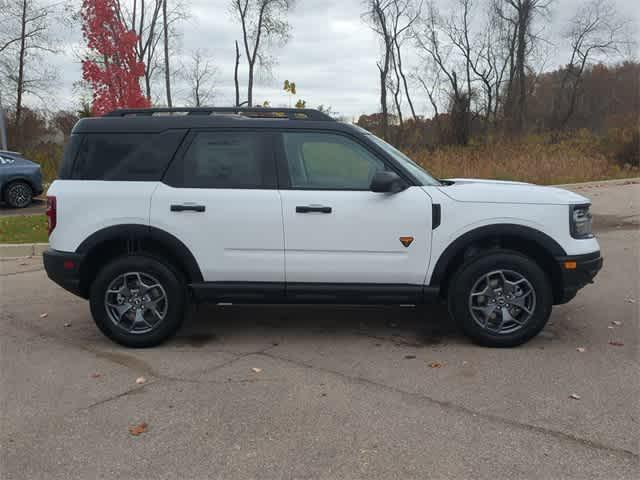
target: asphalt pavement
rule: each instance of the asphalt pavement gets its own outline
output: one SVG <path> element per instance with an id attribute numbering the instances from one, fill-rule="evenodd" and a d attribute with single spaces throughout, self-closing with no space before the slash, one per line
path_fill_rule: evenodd
<path id="1" fill-rule="evenodd" d="M 192 311 L 177 338 L 155 349 L 129 351 L 103 338 L 92 322 L 87 304 L 48 281 L 39 258 L 0 261 L 0 479 L 290 479 L 599 478 L 606 479 L 639 478 L 639 422 L 640 374 L 638 348 L 640 289 L 640 183 L 575 187 L 594 201 L 595 225 L 606 263 L 596 280 L 567 305 L 556 307 L 544 332 L 524 346 L 513 349 L 490 349 L 472 345 L 451 323 L 443 307 L 346 307 L 211 306 Z"/>

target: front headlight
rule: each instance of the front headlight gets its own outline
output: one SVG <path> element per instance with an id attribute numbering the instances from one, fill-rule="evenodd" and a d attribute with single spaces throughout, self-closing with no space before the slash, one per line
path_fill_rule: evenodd
<path id="1" fill-rule="evenodd" d="M 590 205 L 570 205 L 570 228 L 572 237 L 578 239 L 593 238 L 592 227 L 592 216 L 590 212 Z"/>

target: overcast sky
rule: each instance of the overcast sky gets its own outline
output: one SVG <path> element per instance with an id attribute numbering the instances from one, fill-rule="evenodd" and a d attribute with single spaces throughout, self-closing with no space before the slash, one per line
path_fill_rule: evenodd
<path id="1" fill-rule="evenodd" d="M 378 75 L 376 65 L 380 50 L 376 37 L 361 19 L 363 9 L 361 0 L 298 0 L 289 17 L 292 28 L 290 41 L 282 48 L 272 49 L 271 54 L 277 58 L 271 77 L 259 78 L 254 93 L 254 102 L 270 101 L 272 105 L 286 105 L 289 97 L 281 90 L 284 79 L 297 82 L 298 97 L 307 101 L 307 106 L 314 107 L 320 104 L 329 105 L 337 112 L 351 118 L 363 113 L 372 113 L 378 109 Z M 181 25 L 182 38 L 180 42 L 180 53 L 184 58 L 197 48 L 208 49 L 218 69 L 214 105 L 219 106 L 231 105 L 234 97 L 233 83 L 234 41 L 241 38 L 240 26 L 229 15 L 229 0 L 186 0 L 192 17 Z M 67 35 L 61 46 L 64 52 L 56 56 L 55 62 L 60 72 L 60 83 L 55 104 L 60 107 L 68 107 L 78 103 L 78 94 L 73 92 L 73 84 L 82 77 L 77 53 L 83 41 L 78 27 Z M 582 0 L 555 0 L 549 27 L 554 44 L 546 60 L 547 69 L 555 68 L 568 60 L 567 48 L 557 36 L 566 20 L 586 1 Z M 639 32 L 639 0 L 614 0 L 621 14 L 635 22 L 634 31 Z M 425 113 L 430 114 L 426 99 L 416 91 L 416 108 Z M 408 71 L 414 66 L 417 60 L 408 56 Z M 443 9 L 452 2 L 448 0 L 438 0 Z M 182 99 L 186 93 L 183 85 L 176 85 L 176 90 L 182 90 Z M 183 103 L 178 91 L 178 103 Z M 156 93 L 162 93 L 158 84 Z M 176 65 L 181 59 L 174 59 Z"/>

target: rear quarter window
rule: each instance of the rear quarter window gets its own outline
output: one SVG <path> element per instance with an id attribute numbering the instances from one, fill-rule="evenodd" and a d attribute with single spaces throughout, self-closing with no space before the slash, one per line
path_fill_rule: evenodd
<path id="1" fill-rule="evenodd" d="M 167 167 L 185 134 L 187 130 L 170 130 L 160 133 L 91 133 L 83 134 L 77 145 L 75 159 L 68 162 L 73 164 L 70 178 L 87 180 L 136 181 L 159 181 Z M 69 157 L 73 156 L 73 139 L 69 146 Z M 67 153 L 63 165 L 67 162 Z"/>
<path id="2" fill-rule="evenodd" d="M 275 164 L 272 153 L 271 136 L 265 133 L 236 131 L 232 132 L 200 131 L 194 133 L 191 141 L 182 158 L 177 158 L 171 165 L 164 180 L 168 185 L 180 188 L 233 188 L 242 189 L 265 188 L 275 188 L 276 183 Z"/>

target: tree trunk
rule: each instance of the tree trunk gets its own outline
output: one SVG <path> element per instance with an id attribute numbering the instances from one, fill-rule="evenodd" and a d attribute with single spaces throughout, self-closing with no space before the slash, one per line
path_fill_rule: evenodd
<path id="1" fill-rule="evenodd" d="M 149 70 L 147 66 L 145 66 L 145 75 L 144 73 L 145 89 L 146 97 L 151 100 L 151 80 Z"/>
<path id="2" fill-rule="evenodd" d="M 380 85 L 381 91 L 380 98 L 382 114 L 383 140 L 388 140 L 388 119 L 387 98 L 387 94 L 386 81 L 387 73 L 383 69 L 379 67 L 380 75 Z"/>
<path id="3" fill-rule="evenodd" d="M 250 61 L 249 60 L 248 79 L 247 105 L 248 107 L 252 107 L 253 105 L 253 101 L 254 69 L 254 63 Z"/>
<path id="4" fill-rule="evenodd" d="M 19 61 L 17 85 L 16 114 L 16 123 L 18 131 L 21 132 L 20 125 L 22 110 L 22 101 L 24 86 L 24 69 L 26 45 L 27 6 L 27 0 L 23 0 L 21 16 L 21 29 L 20 44 Z"/>
<path id="5" fill-rule="evenodd" d="M 165 74 L 166 95 L 167 99 L 167 105 L 170 109 L 172 107 L 171 88 L 170 67 L 169 52 L 169 47 L 167 15 L 167 0 L 163 0 L 163 15 L 164 37 L 164 52 Z"/>
<path id="6" fill-rule="evenodd" d="M 234 72 L 235 94 L 235 106 L 238 107 L 240 106 L 240 101 L 239 82 L 238 75 L 240 56 L 238 41 L 235 41 L 236 52 L 235 67 Z"/>
<path id="7" fill-rule="evenodd" d="M 520 8 L 518 12 L 518 41 L 516 57 L 516 65 L 518 81 L 518 100 L 517 132 L 521 134 L 525 132 L 526 106 L 527 97 L 525 68 L 526 56 L 526 38 L 531 12 L 531 8 L 530 0 L 523 0 Z"/>

